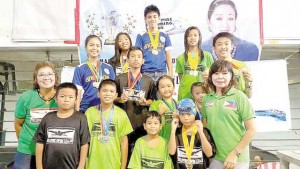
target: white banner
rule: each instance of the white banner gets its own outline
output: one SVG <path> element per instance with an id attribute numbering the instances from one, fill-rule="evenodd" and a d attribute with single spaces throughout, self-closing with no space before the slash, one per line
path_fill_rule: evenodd
<path id="1" fill-rule="evenodd" d="M 287 68 L 287 64 L 285 60 L 273 60 L 267 61 L 263 61 L 255 62 L 247 62 L 253 76 L 253 94 L 250 100 L 255 111 L 256 115 L 256 123 L 257 131 L 261 132 L 280 131 L 287 131 L 291 129 L 291 121 L 290 106 L 288 85 Z"/>
<path id="2" fill-rule="evenodd" d="M 223 5 L 218 5 L 213 9 L 215 18 L 214 21 L 208 17 L 209 6 L 213 0 L 150 0 L 84 0 L 80 0 L 80 42 L 81 46 L 80 55 L 81 53 L 80 61 L 85 62 L 87 58 L 84 48 L 84 40 L 88 35 L 93 34 L 99 35 L 104 43 L 100 58 L 103 59 L 108 59 L 114 55 L 114 39 L 118 32 L 127 32 L 130 36 L 134 46 L 137 34 L 146 32 L 146 28 L 144 18 L 144 11 L 145 7 L 151 4 L 155 5 L 160 9 L 161 19 L 159 27 L 162 31 L 169 34 L 173 46 L 172 57 L 175 58 L 184 52 L 184 31 L 190 26 L 197 26 L 200 30 L 202 34 L 202 41 L 203 43 L 209 39 L 215 34 L 220 31 L 228 31 L 234 34 L 240 40 L 247 40 L 241 42 L 244 47 L 250 44 L 253 48 L 245 48 L 252 50 L 257 50 L 255 56 L 248 58 L 246 57 L 239 60 L 259 60 L 260 41 L 259 20 L 259 0 L 230 1 L 235 5 L 235 10 L 231 6 L 229 10 L 225 9 Z M 216 20 L 220 21 L 219 14 L 225 12 L 221 22 L 217 23 Z M 241 55 L 246 55 L 250 50 L 243 51 Z M 232 22 L 231 29 L 227 28 L 230 22 Z M 204 50 L 212 50 L 205 47 Z M 233 18 L 228 15 L 234 14 Z M 244 48 L 239 49 L 244 50 Z"/>
<path id="3" fill-rule="evenodd" d="M 17 41 L 46 41 L 53 40 L 57 41 L 70 40 L 75 40 L 75 10 L 76 1 L 74 0 L 15 0 L 13 25 L 12 40 Z"/>

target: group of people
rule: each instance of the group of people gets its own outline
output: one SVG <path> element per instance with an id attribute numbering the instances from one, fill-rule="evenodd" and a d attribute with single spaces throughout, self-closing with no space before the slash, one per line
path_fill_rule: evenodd
<path id="1" fill-rule="evenodd" d="M 47 168 L 51 169 L 68 168 L 85 168 L 89 169 L 100 168 L 193 168 L 207 169 L 232 168 L 240 169 L 249 168 L 249 144 L 255 133 L 254 112 L 248 99 L 251 95 L 252 83 L 251 74 L 245 63 L 232 58 L 232 52 L 234 48 L 234 36 L 226 32 L 219 33 L 212 38 L 212 45 L 218 60 L 213 59 L 212 54 L 201 49 L 202 36 L 199 28 L 192 26 L 187 29 L 184 36 L 185 52 L 176 59 L 176 70 L 180 79 L 178 101 L 173 98 L 174 84 L 171 57 L 172 44 L 168 35 L 158 30 L 158 25 L 160 14 L 159 9 L 154 5 L 148 5 L 143 12 L 147 26 L 147 32 L 137 36 L 135 47 L 133 46 L 129 35 L 125 33 L 119 33 L 116 38 L 115 45 L 115 54 L 107 63 L 99 62 L 99 56 L 102 45 L 101 39 L 95 35 L 89 35 L 85 41 L 85 47 L 88 57 L 86 62 L 76 67 L 72 83 L 67 82 L 58 85 L 58 77 L 53 64 L 49 62 L 43 62 L 36 65 L 33 75 L 34 79 L 34 88 L 22 94 L 16 104 L 15 117 L 15 124 L 16 134 L 19 141 L 14 163 L 14 169 Z"/>

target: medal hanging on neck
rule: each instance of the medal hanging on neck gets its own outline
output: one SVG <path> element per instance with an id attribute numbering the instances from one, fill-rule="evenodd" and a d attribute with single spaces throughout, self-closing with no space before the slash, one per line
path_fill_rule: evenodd
<path id="1" fill-rule="evenodd" d="M 95 65 L 94 67 L 90 61 L 88 61 L 86 62 L 92 74 L 94 79 L 93 86 L 96 88 L 98 88 L 102 79 L 102 72 L 101 67 L 101 62 L 97 61 L 97 63 L 96 67 Z M 98 63 L 99 63 L 100 63 L 99 66 Z"/>
<path id="2" fill-rule="evenodd" d="M 159 36 L 159 31 L 158 29 L 155 33 L 155 39 L 154 39 L 151 31 L 149 30 L 148 29 L 148 33 L 152 47 L 152 54 L 154 55 L 158 55 L 158 50 Z"/>
<path id="3" fill-rule="evenodd" d="M 120 59 L 120 64 L 122 69 L 122 73 L 124 73 L 128 72 L 129 64 L 127 60 L 127 56 L 125 59 L 125 56 L 122 56 Z"/>
<path id="4" fill-rule="evenodd" d="M 139 72 L 138 74 L 135 79 L 134 77 L 130 71 L 128 71 L 128 87 L 130 90 L 133 89 L 134 86 L 136 85 L 137 90 L 141 90 L 141 83 L 140 85 L 141 81 L 141 78 L 139 78 L 143 75 Z"/>
<path id="5" fill-rule="evenodd" d="M 98 108 L 99 113 L 100 113 L 101 129 L 101 134 L 99 134 L 98 139 L 100 141 L 103 143 L 108 143 L 110 140 L 109 132 L 110 124 L 111 121 L 114 113 L 114 107 L 113 105 L 111 109 L 108 117 L 106 121 L 105 118 L 101 109 L 101 107 L 99 104 Z"/>
<path id="6" fill-rule="evenodd" d="M 198 75 L 197 66 L 198 68 L 199 56 L 199 52 L 197 51 L 194 57 L 191 55 L 191 52 L 188 52 L 188 63 L 191 69 L 189 74 L 193 76 L 197 76 Z"/>
<path id="7" fill-rule="evenodd" d="M 184 146 L 185 152 L 186 150 L 187 161 L 185 163 L 187 169 L 191 169 L 193 168 L 193 164 L 191 160 L 192 153 L 194 146 L 194 144 L 195 136 L 197 132 L 197 127 L 195 123 L 193 126 L 192 136 L 191 134 L 190 144 L 189 142 L 188 144 L 188 140 L 187 133 L 185 127 L 182 127 L 182 138 Z"/>

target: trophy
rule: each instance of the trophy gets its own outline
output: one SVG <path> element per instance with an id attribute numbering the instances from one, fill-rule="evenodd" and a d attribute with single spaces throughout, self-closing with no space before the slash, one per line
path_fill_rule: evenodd
<path id="1" fill-rule="evenodd" d="M 115 35 L 117 31 L 116 31 L 119 27 L 119 21 L 120 13 L 119 15 L 116 11 L 112 11 L 107 15 L 102 17 L 103 21 L 104 19 L 105 27 L 106 31 L 108 35 L 108 37 L 105 41 L 104 44 L 107 45 L 114 45 L 115 41 Z"/>

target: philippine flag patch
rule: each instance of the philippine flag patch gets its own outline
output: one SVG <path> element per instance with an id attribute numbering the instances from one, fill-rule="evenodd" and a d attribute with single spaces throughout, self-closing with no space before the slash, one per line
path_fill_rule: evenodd
<path id="1" fill-rule="evenodd" d="M 224 103 L 224 107 L 236 110 L 237 109 L 237 105 L 236 101 L 225 101 Z"/>

